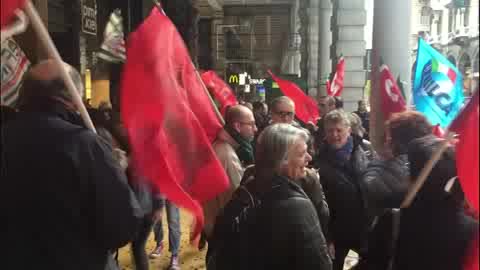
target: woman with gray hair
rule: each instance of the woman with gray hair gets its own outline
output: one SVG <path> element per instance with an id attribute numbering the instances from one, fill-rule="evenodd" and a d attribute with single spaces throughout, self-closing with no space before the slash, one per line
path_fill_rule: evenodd
<path id="1" fill-rule="evenodd" d="M 315 208 L 300 186 L 294 182 L 300 178 L 305 177 L 307 165 L 312 158 L 307 151 L 308 134 L 302 130 L 287 124 L 275 124 L 266 128 L 260 136 L 257 144 L 255 177 L 251 180 L 244 182 L 237 190 L 223 212 L 217 219 L 209 250 L 207 269 L 301 269 L 305 270 L 314 269 L 331 269 L 331 262 L 326 243 Z"/>

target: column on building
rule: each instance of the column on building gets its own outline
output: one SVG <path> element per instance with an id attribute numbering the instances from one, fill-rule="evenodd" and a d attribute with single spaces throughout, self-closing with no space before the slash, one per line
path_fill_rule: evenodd
<path id="1" fill-rule="evenodd" d="M 333 64 L 335 65 L 341 54 L 345 59 L 345 69 L 344 88 L 342 96 L 344 100 L 344 106 L 347 111 L 353 111 L 357 108 L 356 104 L 363 96 L 363 91 L 365 83 L 364 57 L 366 53 L 366 43 L 364 39 L 364 34 L 366 22 L 365 0 L 334 0 L 334 9 L 333 14 L 335 26 L 333 28 L 333 51 L 335 55 L 331 57 L 335 60 Z"/>
<path id="2" fill-rule="evenodd" d="M 384 63 L 388 65 L 393 75 L 396 76 L 400 75 L 403 81 L 407 82 L 404 86 L 407 91 L 407 96 L 410 96 L 411 80 L 411 70 L 409 40 L 410 40 L 410 21 L 404 18 L 411 18 L 411 0 L 393 1 L 375 0 L 374 5 L 373 39 L 372 54 L 372 92 L 371 105 L 372 109 L 371 116 L 371 124 L 376 126 L 371 126 L 370 132 L 370 137 L 375 148 L 381 152 L 383 149 L 383 124 L 385 120 L 382 113 L 376 110 L 380 105 L 381 102 L 378 81 L 380 57 L 384 58 Z"/>
<path id="3" fill-rule="evenodd" d="M 225 71 L 225 58 L 224 39 L 223 30 L 222 26 L 224 18 L 223 10 L 215 10 L 212 20 L 212 33 L 213 33 L 211 37 L 213 66 L 216 72 L 222 76 L 224 75 Z"/>
<path id="4" fill-rule="evenodd" d="M 318 38 L 319 36 L 318 55 L 318 70 L 319 90 L 316 96 L 326 95 L 326 86 L 325 82 L 329 77 L 329 76 L 332 71 L 332 64 L 330 55 L 332 42 L 331 24 L 332 12 L 332 4 L 330 0 L 320 0 L 319 29 Z"/>
<path id="5" fill-rule="evenodd" d="M 300 0 L 294 0 L 291 10 L 290 15 L 290 20 L 291 22 L 290 27 L 290 31 L 287 50 L 282 60 L 281 73 L 286 74 L 297 74 L 300 78 L 301 74 L 300 64 L 301 58 L 300 48 L 301 38 L 299 32 L 301 27 L 301 23 L 300 18 L 298 13 L 299 9 L 299 5 Z"/>
<path id="6" fill-rule="evenodd" d="M 310 0 L 308 12 L 309 21 L 308 24 L 308 91 L 309 95 L 316 97 L 318 89 L 319 83 L 318 61 L 319 59 L 319 45 L 320 41 L 319 30 L 320 0 Z"/>

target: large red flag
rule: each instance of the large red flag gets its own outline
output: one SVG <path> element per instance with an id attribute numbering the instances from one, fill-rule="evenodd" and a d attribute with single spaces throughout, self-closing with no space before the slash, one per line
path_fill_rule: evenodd
<path id="1" fill-rule="evenodd" d="M 223 168 L 213 151 L 211 144 L 223 126 L 214 111 L 208 96 L 201 84 L 201 80 L 192 63 L 181 37 L 172 23 L 164 14 L 155 7 L 138 29 L 130 35 L 127 50 L 127 58 L 122 77 L 121 113 L 129 136 L 135 162 L 141 173 L 150 181 L 174 204 L 192 211 L 197 221 L 193 235 L 198 235 L 203 225 L 203 213 L 200 204 L 213 198 L 228 187 L 228 179 Z"/>
<path id="2" fill-rule="evenodd" d="M 478 232 L 472 242 L 472 244 L 468 251 L 464 264 L 464 270 L 478 270 L 479 268 L 479 237 Z"/>
<path id="3" fill-rule="evenodd" d="M 380 68 L 380 82 L 379 80 L 381 95 L 382 103 L 382 112 L 385 118 L 383 119 L 389 119 L 390 115 L 394 113 L 401 112 L 405 111 L 407 108 L 406 103 L 400 90 L 396 82 L 387 65 L 382 65 Z"/>
<path id="4" fill-rule="evenodd" d="M 213 96 L 220 104 L 220 110 L 222 115 L 225 116 L 226 109 L 230 106 L 237 105 L 238 101 L 230 87 L 213 71 L 207 71 L 202 73 L 201 77 L 205 85 L 209 91 Z"/>
<path id="5" fill-rule="evenodd" d="M 1 6 L 0 10 L 1 10 L 0 24 L 2 28 L 12 21 L 11 20 L 14 18 L 14 12 L 15 10 L 23 7 L 25 3 L 25 0 L 1 0 Z"/>
<path id="6" fill-rule="evenodd" d="M 456 145 L 456 163 L 458 176 L 467 200 L 477 213 L 478 215 L 479 207 L 479 124 L 479 91 L 477 91 L 465 108 L 453 122 L 450 127 L 450 130 L 459 134 L 459 140 Z"/>
<path id="7" fill-rule="evenodd" d="M 345 60 L 343 56 L 342 56 L 337 64 L 336 69 L 336 71 L 328 93 L 329 96 L 341 96 L 342 93 L 344 88 L 344 84 L 345 64 Z"/>
<path id="8" fill-rule="evenodd" d="M 276 81 L 284 95 L 292 99 L 295 104 L 295 113 L 298 119 L 305 123 L 305 124 L 309 122 L 315 123 L 319 117 L 319 113 L 317 103 L 312 98 L 307 95 L 294 83 L 287 80 L 284 80 L 277 77 L 270 71 L 268 71 L 274 81 Z"/>

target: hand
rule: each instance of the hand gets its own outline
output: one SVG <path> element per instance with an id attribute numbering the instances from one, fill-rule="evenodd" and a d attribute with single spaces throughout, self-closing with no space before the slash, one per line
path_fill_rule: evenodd
<path id="1" fill-rule="evenodd" d="M 125 151 L 122 150 L 118 148 L 114 148 L 116 149 L 113 149 L 113 155 L 116 161 L 119 162 L 120 166 L 123 169 L 121 170 L 126 170 L 128 166 L 128 158 Z"/>
<path id="2" fill-rule="evenodd" d="M 335 259 L 335 247 L 333 243 L 329 243 L 328 246 L 328 250 L 332 260 Z"/>
<path id="3" fill-rule="evenodd" d="M 5 29 L 1 31 L 0 38 L 2 43 L 5 39 L 6 39 L 12 36 L 25 32 L 28 26 L 29 21 L 28 20 L 27 16 L 25 14 L 22 10 L 17 9 L 15 12 L 16 17 L 17 15 L 17 20 L 12 24 L 6 27 L 5 28 Z"/>
<path id="4" fill-rule="evenodd" d="M 161 220 L 162 219 L 162 215 L 163 213 L 162 209 L 158 210 L 157 210 L 153 212 L 152 219 L 154 223 L 155 223 Z"/>

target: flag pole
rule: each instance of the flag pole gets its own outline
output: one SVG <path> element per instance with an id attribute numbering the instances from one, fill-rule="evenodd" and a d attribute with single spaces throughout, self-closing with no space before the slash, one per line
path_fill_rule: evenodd
<path id="1" fill-rule="evenodd" d="M 224 121 L 223 117 L 215 104 L 215 103 L 208 90 L 203 82 L 200 75 L 199 75 L 198 71 L 193 63 L 193 62 L 190 58 L 190 62 L 194 70 L 198 80 L 202 86 L 206 94 L 209 98 L 211 104 L 218 118 L 222 125 L 225 125 L 225 121 Z M 161 12 L 166 15 L 166 13 L 164 12 L 160 2 L 157 0 L 153 0 L 153 2 L 155 5 L 160 11 Z"/>
<path id="2" fill-rule="evenodd" d="M 34 6 L 30 0 L 26 2 L 25 11 L 30 19 L 32 26 L 34 30 L 37 34 L 38 38 L 45 48 L 49 57 L 53 59 L 56 64 L 60 67 L 61 76 L 69 92 L 73 99 L 74 104 L 76 105 L 85 124 L 89 129 L 96 133 L 96 131 L 92 121 L 91 120 L 78 92 L 72 79 L 69 75 L 66 67 L 48 32 L 36 10 Z"/>
<path id="3" fill-rule="evenodd" d="M 202 86 L 206 94 L 209 98 L 210 102 L 214 109 L 214 110 L 222 125 L 225 125 L 225 121 L 224 121 L 223 117 L 215 104 L 215 103 L 209 92 L 204 83 L 198 71 L 193 64 L 193 62 L 191 62 L 192 65 L 195 71 L 197 78 Z"/>
<path id="4" fill-rule="evenodd" d="M 442 155 L 448 148 L 450 143 L 454 138 L 455 134 L 452 132 L 448 131 L 445 140 L 441 143 L 439 148 L 433 153 L 431 157 L 421 171 L 415 182 L 413 184 L 409 189 L 404 200 L 401 205 L 401 208 L 408 208 L 411 204 L 415 198 L 417 194 L 422 187 L 426 181 L 429 175 L 434 167 L 440 159 Z"/>

